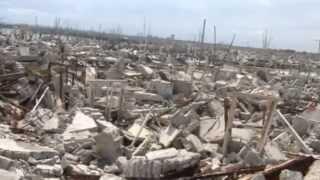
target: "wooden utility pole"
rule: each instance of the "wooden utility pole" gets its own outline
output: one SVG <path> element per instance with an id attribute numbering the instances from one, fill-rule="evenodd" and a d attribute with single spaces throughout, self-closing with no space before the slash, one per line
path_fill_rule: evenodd
<path id="1" fill-rule="evenodd" d="M 213 50 L 212 57 L 212 61 L 215 59 L 216 51 L 216 27 L 214 24 L 213 37 Z M 212 63 L 214 62 L 210 62 Z"/>
<path id="2" fill-rule="evenodd" d="M 205 35 L 206 22 L 206 18 L 205 20 L 204 18 L 202 31 L 201 38 L 201 45 L 203 46 Z"/>

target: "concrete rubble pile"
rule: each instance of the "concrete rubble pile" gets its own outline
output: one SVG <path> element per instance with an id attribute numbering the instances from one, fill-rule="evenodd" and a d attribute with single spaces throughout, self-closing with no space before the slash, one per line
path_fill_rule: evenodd
<path id="1" fill-rule="evenodd" d="M 8 32 L 0 32 L 0 90 L 0 180 L 41 179 L 89 179 L 104 180 L 145 179 L 265 179 L 319 179 L 320 127 L 320 118 L 319 93 L 320 77 L 316 70 L 319 63 L 313 55 L 290 51 L 252 49 L 235 47 L 227 54 L 225 45 L 218 46 L 213 56 L 210 47 L 202 47 L 202 56 L 197 55 L 197 46 L 190 50 L 183 42 L 169 48 L 167 44 L 159 42 L 152 42 L 146 47 L 131 39 L 99 40 L 79 37 L 37 33 L 21 29 L 12 29 Z M 310 67 L 304 68 L 306 58 Z"/>

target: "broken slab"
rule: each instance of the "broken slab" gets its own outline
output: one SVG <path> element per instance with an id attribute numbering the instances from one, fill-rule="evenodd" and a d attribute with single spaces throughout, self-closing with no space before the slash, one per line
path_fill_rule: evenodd
<path id="1" fill-rule="evenodd" d="M 164 100 L 161 96 L 156 94 L 140 91 L 136 91 L 135 93 L 134 91 L 134 96 L 136 100 L 140 102 L 145 101 L 159 102 L 163 102 Z"/>
<path id="2" fill-rule="evenodd" d="M 105 175 L 101 176 L 99 180 L 124 180 L 122 177 L 111 174 L 103 174 Z"/>
<path id="3" fill-rule="evenodd" d="M 189 134 L 186 138 L 186 140 L 190 143 L 192 147 L 192 151 L 194 152 L 198 152 L 200 153 L 204 151 L 204 148 L 202 143 L 200 139 L 196 136 L 192 134 Z"/>
<path id="4" fill-rule="evenodd" d="M 165 176 L 170 172 L 180 172 L 185 169 L 195 166 L 199 162 L 200 158 L 200 153 L 194 153 L 183 150 L 178 150 L 170 149 L 168 150 L 161 150 L 152 153 L 148 155 L 151 159 L 149 159 L 145 156 L 136 156 L 129 160 L 122 158 L 117 161 L 119 165 L 123 171 L 123 175 L 127 178 L 139 178 L 137 179 L 148 178 L 157 179 Z M 170 152 L 169 155 L 162 154 L 166 152 Z"/>
<path id="5" fill-rule="evenodd" d="M 200 137 L 206 141 L 209 142 L 213 143 L 221 141 L 223 139 L 225 132 L 225 123 L 224 116 L 221 116 L 216 119 L 210 119 L 200 120 L 200 126 L 199 137 Z"/>
<path id="6" fill-rule="evenodd" d="M 40 159 L 47 159 L 52 158 L 57 155 L 58 155 L 58 152 L 50 148 L 33 144 L 21 142 L 19 142 L 9 139 L 0 139 L 0 155 L 8 157 L 14 159 L 21 159 L 28 160 L 29 157 L 32 157 L 37 160 Z"/>
<path id="7" fill-rule="evenodd" d="M 95 130 L 97 129 L 97 125 L 95 121 L 90 117 L 86 115 L 80 111 L 77 111 L 73 119 L 72 124 L 70 124 L 67 128 L 65 132 L 71 133 L 75 132 L 91 130 Z"/>
<path id="8" fill-rule="evenodd" d="M 103 174 L 103 170 L 102 170 L 98 168 L 90 168 L 90 167 L 83 164 L 76 164 L 74 165 L 72 164 L 65 168 L 65 175 L 70 175 L 83 176 L 81 175 L 88 176 L 101 176 Z"/>
<path id="9" fill-rule="evenodd" d="M 149 152 L 145 155 L 148 160 L 162 160 L 176 157 L 178 155 L 178 151 L 174 148 L 168 148 L 170 149 L 166 149 L 155 151 L 153 151 Z"/>
<path id="10" fill-rule="evenodd" d="M 60 120 L 58 116 L 57 115 L 53 115 L 53 117 L 49 119 L 50 120 L 44 122 L 43 130 L 47 132 L 55 132 L 59 130 Z"/>
<path id="11" fill-rule="evenodd" d="M 252 130 L 254 129 L 244 128 L 232 128 L 232 139 L 235 141 L 239 140 L 240 141 L 245 144 L 245 143 L 249 143 L 256 135 L 256 131 Z"/>

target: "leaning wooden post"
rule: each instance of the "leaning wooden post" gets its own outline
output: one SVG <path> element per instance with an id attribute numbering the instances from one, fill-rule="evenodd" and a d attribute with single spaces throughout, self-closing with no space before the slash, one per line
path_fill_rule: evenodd
<path id="1" fill-rule="evenodd" d="M 64 89 L 63 84 L 64 86 L 63 79 L 63 71 L 60 65 L 60 70 L 59 85 L 59 89 L 60 87 L 59 91 L 60 97 L 63 103 L 64 101 L 64 93 L 63 95 L 64 90 L 63 87 Z"/>
<path id="2" fill-rule="evenodd" d="M 65 81 L 66 85 L 68 85 L 69 75 L 69 67 L 67 64 L 65 67 Z"/>
<path id="3" fill-rule="evenodd" d="M 262 140 L 261 140 L 259 145 L 258 146 L 258 151 L 261 155 L 263 152 L 263 150 L 268 138 L 269 131 L 270 131 L 273 119 L 272 117 L 273 113 L 276 108 L 277 102 L 274 98 L 270 98 L 267 106 L 265 111 L 266 111 L 267 116 L 263 125 L 262 136 Z"/>
<path id="4" fill-rule="evenodd" d="M 119 121 L 121 119 L 123 106 L 124 96 L 124 88 L 123 84 L 120 91 L 119 104 L 118 111 L 117 120 Z"/>
<path id="5" fill-rule="evenodd" d="M 94 92 L 93 83 L 91 82 L 89 82 L 89 93 L 88 91 L 89 98 L 88 96 L 89 100 L 90 107 L 93 107 L 94 95 L 93 90 Z"/>
<path id="6" fill-rule="evenodd" d="M 227 97 L 224 101 L 225 117 L 225 133 L 223 143 L 223 157 L 227 157 L 226 156 L 228 152 L 228 147 L 229 143 L 232 138 L 232 125 L 234 117 L 235 110 L 236 106 L 234 98 Z"/>

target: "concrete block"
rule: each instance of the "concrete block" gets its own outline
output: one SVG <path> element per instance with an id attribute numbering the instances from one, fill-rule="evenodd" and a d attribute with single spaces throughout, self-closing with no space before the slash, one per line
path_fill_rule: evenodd
<path id="1" fill-rule="evenodd" d="M 178 151 L 174 148 L 168 148 L 170 149 L 165 149 L 161 150 L 148 152 L 146 155 L 146 158 L 149 160 L 162 160 L 176 157 L 178 153 Z"/>

